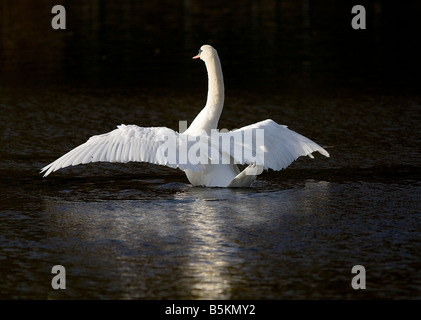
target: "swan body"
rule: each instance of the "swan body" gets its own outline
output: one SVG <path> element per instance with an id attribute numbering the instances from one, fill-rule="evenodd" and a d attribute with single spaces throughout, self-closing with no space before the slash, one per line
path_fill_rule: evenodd
<path id="1" fill-rule="evenodd" d="M 45 176 L 64 167 L 93 162 L 145 162 L 177 168 L 184 171 L 192 186 L 220 187 L 249 187 L 260 173 L 265 169 L 281 170 L 287 167 L 300 156 L 306 156 L 313 157 L 312 153 L 316 151 L 329 158 L 328 152 L 313 141 L 269 119 L 229 132 L 219 132 L 217 128 L 224 101 L 224 85 L 221 64 L 216 50 L 209 45 L 205 45 L 200 48 L 199 53 L 194 59 L 199 58 L 205 62 L 208 75 L 208 92 L 206 105 L 193 121 L 186 131 L 180 133 L 165 127 L 141 127 L 134 125 L 121 125 L 111 132 L 91 137 L 88 141 L 65 154 L 40 170 Z M 241 173 L 236 164 L 244 164 L 248 165 Z M 228 142 L 221 148 L 220 141 Z M 197 150 L 201 151 L 197 157 Z"/>

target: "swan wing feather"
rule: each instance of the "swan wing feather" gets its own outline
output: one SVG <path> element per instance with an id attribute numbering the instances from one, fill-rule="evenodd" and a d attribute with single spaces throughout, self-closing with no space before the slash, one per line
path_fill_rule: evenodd
<path id="1" fill-rule="evenodd" d="M 117 162 L 124 163 L 132 161 L 135 162 L 147 162 L 155 164 L 168 166 L 173 168 L 188 169 L 192 171 L 201 169 L 188 163 L 179 164 L 175 161 L 169 161 L 167 153 L 175 149 L 162 148 L 169 137 L 178 138 L 179 134 L 173 130 L 165 127 L 141 127 L 134 125 L 120 125 L 114 130 L 104 134 L 92 136 L 84 143 L 75 148 L 40 170 L 44 173 L 44 177 L 62 168 L 94 162 Z M 172 144 L 171 147 L 176 146 L 179 144 Z"/>
<path id="2" fill-rule="evenodd" d="M 316 151 L 329 158 L 329 153 L 317 143 L 294 131 L 289 129 L 284 125 L 278 125 L 275 121 L 268 119 L 225 133 L 220 133 L 221 136 L 226 135 L 232 136 L 229 156 L 233 157 L 237 164 L 253 164 L 264 167 L 264 169 L 282 170 L 287 167 L 300 156 L 308 156 L 313 158 L 312 153 Z M 262 129 L 263 135 L 264 139 L 259 139 L 257 133 L 257 129 Z M 235 152 L 241 149 L 243 152 Z"/>

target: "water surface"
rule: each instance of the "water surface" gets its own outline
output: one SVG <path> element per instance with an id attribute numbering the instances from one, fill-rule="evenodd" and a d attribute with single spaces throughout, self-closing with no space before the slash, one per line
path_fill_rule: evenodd
<path id="1" fill-rule="evenodd" d="M 240 1 L 158 1 L 148 2 L 78 1 L 66 2 L 67 30 L 52 30 L 50 0 L 10 2 L 0 0 L 0 299 L 421 299 L 421 219 L 420 125 L 421 121 L 419 9 L 419 2 L 400 3 L 376 1 L 366 4 L 368 29 L 356 31 L 350 28 L 352 1 L 315 2 L 282 0 Z M 206 102 L 206 79 L 204 64 L 190 59 L 205 42 L 216 47 L 221 58 L 226 87 L 226 101 L 219 128 L 233 129 L 269 118 L 314 140 L 328 150 L 332 157 L 300 158 L 285 170 L 264 172 L 250 189 L 195 188 L 190 185 L 182 172 L 149 164 L 89 164 L 61 170 L 43 180 L 38 170 L 94 135 L 109 132 L 122 123 L 143 126 L 166 126 L 177 130 L 179 121 L 191 122 Z M 53 290 L 51 268 L 62 264 L 66 270 L 66 290 Z M 354 265 L 364 265 L 366 272 L 366 290 L 354 290 L 351 285 Z"/>
<path id="2" fill-rule="evenodd" d="M 57 299 L 103 298 L 108 299 L 189 299 L 420 298 L 421 280 L 419 274 L 421 191 L 417 129 L 420 104 L 418 99 L 389 96 L 339 98 L 314 96 L 309 100 L 290 96 L 238 94 L 235 89 L 229 97 L 220 125 L 229 128 L 269 117 L 298 131 L 328 147 L 331 157 L 301 158 L 285 171 L 263 173 L 252 188 L 240 189 L 200 188 L 191 187 L 182 172 L 163 167 L 144 164 L 90 164 L 62 170 L 43 180 L 38 173 L 40 168 L 92 135 L 112 130 L 119 123 L 135 123 L 146 126 L 157 123 L 177 129 L 177 119 L 189 120 L 200 110 L 204 97 L 194 93 L 184 98 L 182 94 L 170 90 L 127 93 L 77 90 L 69 94 L 58 89 L 45 93 L 29 90 L 2 89 L 1 101 L 3 125 L 2 141 L 1 188 L 2 298 Z M 351 288 L 351 268 L 358 263 L 366 268 L 368 289 L 357 291 Z M 67 273 L 67 290 L 55 291 L 50 287 L 53 265 L 64 265 Z M 247 100 L 255 106 L 252 113 L 249 106 L 237 108 Z M 172 108 L 163 116 L 163 107 L 170 104 Z"/>

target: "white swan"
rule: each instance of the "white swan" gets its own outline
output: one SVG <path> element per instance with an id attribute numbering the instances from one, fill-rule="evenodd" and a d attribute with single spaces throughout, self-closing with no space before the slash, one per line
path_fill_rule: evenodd
<path id="1" fill-rule="evenodd" d="M 265 169 L 281 170 L 287 167 L 300 156 L 309 156 L 313 158 L 312 153 L 316 151 L 329 158 L 328 152 L 313 141 L 271 120 L 265 120 L 230 132 L 220 133 L 216 131 L 224 101 L 224 86 L 221 65 L 217 52 L 211 45 L 205 45 L 200 48 L 199 53 L 194 59 L 199 58 L 205 62 L 208 74 L 208 92 L 206 105 L 184 133 L 178 133 L 171 129 L 164 127 L 141 127 L 134 125 L 120 125 L 114 130 L 108 133 L 91 137 L 88 141 L 67 153 L 42 169 L 41 173 L 45 172 L 44 177 L 55 171 L 68 166 L 96 162 L 127 162 L 131 161 L 146 162 L 178 168 L 184 171 L 192 186 L 220 187 L 249 187 L 258 175 Z M 186 150 L 186 155 L 196 155 L 198 150 L 206 150 L 208 145 L 210 154 L 214 156 L 215 148 L 221 157 L 226 160 L 228 155 L 229 162 L 214 161 L 206 151 L 200 155 L 200 161 L 189 159 L 182 161 L 180 157 L 171 157 L 170 152 L 180 152 L 181 149 Z M 235 141 L 224 149 L 214 143 L 219 141 L 228 135 L 233 138 L 224 141 Z M 249 164 L 242 172 L 238 169 L 237 164 Z M 263 135 L 262 139 L 256 141 L 256 133 L 259 129 Z M 176 141 L 175 148 L 171 149 L 168 144 L 169 140 Z M 217 135 L 217 140 L 211 140 L 212 133 Z M 196 143 L 194 153 L 188 150 Z M 237 152 L 239 146 L 245 151 Z"/>

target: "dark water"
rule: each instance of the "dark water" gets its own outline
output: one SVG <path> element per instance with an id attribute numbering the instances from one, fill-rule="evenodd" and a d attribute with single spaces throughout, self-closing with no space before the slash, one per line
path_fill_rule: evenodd
<path id="1" fill-rule="evenodd" d="M 407 4 L 393 16 L 388 2 L 367 3 L 370 29 L 360 38 L 351 31 L 347 1 L 316 7 L 306 1 L 253 1 L 218 3 L 205 6 L 192 1 L 153 4 L 66 3 L 68 30 L 54 32 L 50 26 L 50 3 L 40 1 L 36 6 L 27 0 L 16 6 L 0 0 L 1 15 L 0 78 L 0 194 L 0 298 L 5 299 L 415 299 L 421 299 L 421 201 L 420 130 L 421 116 L 421 96 L 415 75 L 420 69 L 416 40 L 406 33 L 419 23 L 403 16 L 416 17 L 414 8 Z M 219 127 L 235 128 L 268 118 L 286 125 L 326 147 L 332 158 L 299 159 L 283 172 L 264 172 L 250 189 L 192 188 L 182 172 L 146 164 L 90 164 L 62 170 L 42 180 L 39 169 L 93 135 L 110 131 L 121 123 L 178 128 L 178 120 L 191 121 L 203 106 L 206 95 L 206 81 L 203 63 L 190 60 L 202 43 L 213 43 L 220 53 L 226 81 L 226 102 Z M 367 290 L 354 290 L 351 286 L 353 265 L 365 266 Z M 66 269 L 66 290 L 52 290 L 52 266 L 63 265 Z M 361 40 L 366 52 L 357 48 Z"/>

